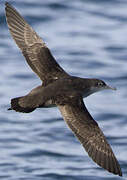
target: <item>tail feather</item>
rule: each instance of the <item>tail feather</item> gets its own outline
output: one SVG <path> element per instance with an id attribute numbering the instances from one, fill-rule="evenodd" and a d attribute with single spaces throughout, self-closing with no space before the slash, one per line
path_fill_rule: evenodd
<path id="1" fill-rule="evenodd" d="M 10 110 L 14 110 L 18 112 L 27 113 L 29 113 L 35 110 L 36 108 L 27 107 L 23 107 L 19 104 L 19 100 L 24 97 L 16 97 L 18 98 L 11 99 L 11 108 L 7 109 Z"/>

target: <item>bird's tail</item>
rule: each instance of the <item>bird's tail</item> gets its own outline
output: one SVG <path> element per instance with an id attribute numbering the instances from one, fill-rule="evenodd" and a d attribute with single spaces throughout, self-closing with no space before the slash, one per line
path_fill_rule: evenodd
<path id="1" fill-rule="evenodd" d="M 18 112 L 27 113 L 29 113 L 35 110 L 37 108 L 30 107 L 28 103 L 28 107 L 27 104 L 27 99 L 24 95 L 23 97 L 19 97 L 12 99 L 11 100 L 11 107 L 7 110 L 14 110 Z"/>

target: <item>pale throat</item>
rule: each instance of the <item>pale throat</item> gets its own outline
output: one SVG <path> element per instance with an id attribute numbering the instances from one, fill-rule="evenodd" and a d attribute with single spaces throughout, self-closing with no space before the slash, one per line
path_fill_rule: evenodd
<path id="1" fill-rule="evenodd" d="M 86 89 L 83 93 L 83 98 L 84 98 L 96 92 L 103 90 L 103 88 L 93 87 L 89 88 L 86 92 Z"/>

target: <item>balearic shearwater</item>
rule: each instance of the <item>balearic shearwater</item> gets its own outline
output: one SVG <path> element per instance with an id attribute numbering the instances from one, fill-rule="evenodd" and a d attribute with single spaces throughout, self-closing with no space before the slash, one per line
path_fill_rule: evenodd
<path id="1" fill-rule="evenodd" d="M 70 75 L 64 71 L 56 61 L 42 39 L 40 38 L 32 28 L 16 10 L 8 3 L 6 3 L 6 17 L 8 26 L 11 34 L 16 43 L 21 50 L 29 65 L 32 69 L 39 77 L 43 83 L 39 86 L 31 90 L 30 93 L 24 96 L 15 98 L 11 100 L 11 108 L 8 110 L 14 110 L 18 112 L 22 112 L 27 113 L 31 112 L 37 108 L 44 107 L 57 106 L 59 109 L 64 119 L 70 128 L 79 140 L 87 152 L 90 157 L 100 166 L 112 173 L 122 176 L 121 168 L 114 154 L 103 133 L 96 122 L 89 113 L 82 99 L 95 92 L 106 89 L 110 89 L 115 90 L 115 89 L 108 86 L 104 81 L 97 79 L 92 79 L 75 77 Z"/>

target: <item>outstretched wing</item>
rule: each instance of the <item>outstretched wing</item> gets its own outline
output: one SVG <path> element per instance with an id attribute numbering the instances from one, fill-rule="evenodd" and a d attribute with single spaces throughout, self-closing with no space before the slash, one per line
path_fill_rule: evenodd
<path id="1" fill-rule="evenodd" d="M 73 96 L 68 97 L 68 99 L 64 97 L 64 100 L 61 101 L 61 103 L 57 103 L 57 105 L 64 119 L 73 132 L 77 137 L 87 152 L 90 157 L 99 165 L 110 172 L 122 176 L 122 174 L 120 166 L 112 150 L 105 137 L 103 133 L 96 122 L 91 116 L 87 110 L 85 106 L 81 97 L 77 97 L 72 95 Z"/>
<path id="2" fill-rule="evenodd" d="M 8 3 L 6 3 L 6 9 L 5 7 L 6 13 L 6 17 L 8 26 L 11 34 L 16 43 L 21 50 L 26 59 L 28 63 L 32 69 L 40 78 L 43 82 L 45 86 L 46 85 L 55 80 L 60 78 L 61 77 L 65 76 L 69 76 L 60 66 L 56 61 L 42 39 L 40 38 L 32 28 L 16 10 Z"/>

